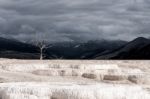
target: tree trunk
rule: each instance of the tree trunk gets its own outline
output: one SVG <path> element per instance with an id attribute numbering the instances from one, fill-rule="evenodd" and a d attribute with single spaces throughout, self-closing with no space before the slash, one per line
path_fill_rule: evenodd
<path id="1" fill-rule="evenodd" d="M 40 48 L 40 60 L 43 60 L 43 50 L 44 49 Z"/>

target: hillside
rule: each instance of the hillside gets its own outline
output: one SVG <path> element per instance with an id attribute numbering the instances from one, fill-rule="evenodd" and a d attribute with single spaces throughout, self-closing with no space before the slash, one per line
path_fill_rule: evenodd
<path id="1" fill-rule="evenodd" d="M 128 42 L 117 40 L 112 41 L 108 40 L 99 40 L 84 42 L 66 42 L 52 43 L 54 44 L 49 43 L 50 47 L 49 47 L 43 51 L 44 57 L 46 59 L 150 59 L 150 40 L 142 37 L 138 37 L 140 38 L 137 38 L 132 41 Z M 39 59 L 40 53 L 40 52 L 39 48 L 34 45 L 29 43 L 25 43 L 15 40 L 3 38 L 0 38 L 0 58 L 6 58 L 25 59 Z"/>
<path id="2" fill-rule="evenodd" d="M 120 48 L 118 48 L 118 49 L 104 55 L 97 57 L 95 58 L 98 59 L 150 59 L 150 40 L 142 37 L 138 37 L 140 38 L 137 38 L 130 42 Z"/>

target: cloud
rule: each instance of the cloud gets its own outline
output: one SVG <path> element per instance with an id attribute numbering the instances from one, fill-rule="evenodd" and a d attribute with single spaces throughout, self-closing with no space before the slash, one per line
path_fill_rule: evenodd
<path id="1" fill-rule="evenodd" d="M 83 41 L 99 39 L 112 39 L 131 40 L 139 36 L 145 36 L 143 37 L 149 36 L 150 30 L 149 25 L 150 27 L 150 4 L 149 0 L 73 0 L 75 1 L 67 0 L 0 0 L 0 36 L 7 37 L 12 37 L 17 39 L 26 41 L 27 40 L 31 40 L 35 39 L 35 35 L 39 35 L 43 34 L 45 39 L 51 41 Z"/>

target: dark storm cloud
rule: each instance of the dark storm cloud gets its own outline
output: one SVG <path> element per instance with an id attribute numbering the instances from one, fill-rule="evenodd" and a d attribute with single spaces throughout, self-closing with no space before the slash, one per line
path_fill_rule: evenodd
<path id="1" fill-rule="evenodd" d="M 73 0 L 75 1 L 69 0 L 0 0 L 0 35 L 6 37 L 10 37 L 15 38 L 21 40 L 31 40 L 35 38 L 35 35 L 42 35 L 46 39 L 50 41 L 82 41 L 98 39 L 117 39 L 130 40 L 139 36 L 143 36 L 145 37 L 149 36 L 150 30 L 149 26 L 150 26 L 150 0 Z"/>

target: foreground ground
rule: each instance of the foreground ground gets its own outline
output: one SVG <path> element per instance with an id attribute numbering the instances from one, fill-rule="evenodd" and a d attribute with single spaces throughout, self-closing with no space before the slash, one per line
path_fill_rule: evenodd
<path id="1" fill-rule="evenodd" d="M 96 61 L 98 60 L 92 61 L 88 60 L 84 61 L 74 60 L 75 61 L 69 60 L 46 60 L 42 61 L 36 60 L 18 60 L 0 59 L 0 99 L 150 99 L 150 61 L 127 61 L 129 60 L 121 61 L 110 61 L 104 60 Z"/>

